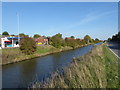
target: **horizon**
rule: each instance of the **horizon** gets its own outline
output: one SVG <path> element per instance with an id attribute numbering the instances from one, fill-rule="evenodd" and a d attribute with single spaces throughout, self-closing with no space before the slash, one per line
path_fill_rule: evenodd
<path id="1" fill-rule="evenodd" d="M 52 36 L 58 33 L 61 33 L 63 36 L 63 38 L 73 36 L 75 36 L 75 38 L 84 38 L 85 35 L 89 35 L 90 37 L 94 39 L 97 38 L 102 40 L 106 40 L 107 39 L 118 32 L 118 24 L 117 26 L 118 15 L 117 8 L 118 10 L 117 2 L 15 2 L 3 2 L 2 7 L 2 14 L 3 18 L 2 22 L 3 22 L 2 32 L 6 31 L 10 34 L 18 34 L 17 23 L 17 17 L 16 13 L 19 12 L 20 21 L 19 28 L 19 33 L 23 33 L 32 36 L 35 34 L 38 34 L 42 36 L 44 35 L 47 36 Z"/>

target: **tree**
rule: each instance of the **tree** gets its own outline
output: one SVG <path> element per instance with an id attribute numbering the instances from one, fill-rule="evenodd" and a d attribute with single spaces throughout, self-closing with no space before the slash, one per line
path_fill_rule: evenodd
<path id="1" fill-rule="evenodd" d="M 118 32 L 118 34 L 112 36 L 112 39 L 109 41 L 116 42 L 120 43 L 120 32 Z"/>
<path id="2" fill-rule="evenodd" d="M 50 44 L 57 48 L 61 48 L 62 44 L 64 47 L 65 42 L 64 44 L 62 37 L 62 34 L 59 33 L 49 38 L 49 44 Z"/>
<path id="3" fill-rule="evenodd" d="M 67 42 L 66 44 L 65 40 L 62 40 L 62 45 L 63 47 L 67 46 Z"/>
<path id="4" fill-rule="evenodd" d="M 80 39 L 78 38 L 77 37 L 76 42 L 79 46 L 81 43 L 80 44 Z"/>
<path id="5" fill-rule="evenodd" d="M 41 37 L 40 36 L 39 34 L 36 34 L 32 37 L 37 38 Z"/>
<path id="6" fill-rule="evenodd" d="M 62 40 L 56 36 L 52 36 L 54 37 L 51 37 L 50 42 L 51 40 L 51 45 L 52 45 L 57 48 L 61 48 L 62 44 Z"/>
<path id="7" fill-rule="evenodd" d="M 111 41 L 111 38 L 108 38 L 108 42 Z"/>
<path id="8" fill-rule="evenodd" d="M 62 39 L 62 34 L 59 33 L 55 35 L 57 37 L 61 39 Z"/>
<path id="9" fill-rule="evenodd" d="M 13 35 L 9 35 L 13 37 L 16 35 L 12 34 Z"/>
<path id="10" fill-rule="evenodd" d="M 41 37 L 46 38 L 48 38 L 44 35 Z M 40 38 L 40 35 L 39 36 Z"/>
<path id="11" fill-rule="evenodd" d="M 96 42 L 94 41 L 96 40 L 92 39 L 93 42 Z"/>
<path id="12" fill-rule="evenodd" d="M 87 43 L 92 43 L 92 40 L 90 36 L 88 35 L 87 34 L 84 38 L 84 39 L 86 42 Z"/>
<path id="13" fill-rule="evenodd" d="M 24 34 L 25 33 L 21 33 L 20 32 L 19 37 L 24 37 L 29 36 Z"/>
<path id="14" fill-rule="evenodd" d="M 94 43 L 98 43 L 103 41 L 101 40 L 100 40 L 97 38 L 94 40 L 93 38 L 92 41 Z"/>
<path id="15" fill-rule="evenodd" d="M 69 46 L 73 48 L 73 50 L 76 46 L 77 45 L 76 40 L 72 39 L 65 39 L 65 40 L 67 44 L 67 46 Z"/>
<path id="16" fill-rule="evenodd" d="M 98 37 L 97 39 L 96 37 L 95 41 L 99 41 Z"/>
<path id="17" fill-rule="evenodd" d="M 20 50 L 27 55 L 33 54 L 36 50 L 36 44 L 34 40 L 32 38 L 28 37 L 25 37 L 21 39 L 20 44 Z"/>
<path id="18" fill-rule="evenodd" d="M 74 39 L 76 37 L 72 36 L 70 38 Z"/>
<path id="19" fill-rule="evenodd" d="M 1 34 L 3 35 L 8 35 L 10 34 L 6 31 Z"/>

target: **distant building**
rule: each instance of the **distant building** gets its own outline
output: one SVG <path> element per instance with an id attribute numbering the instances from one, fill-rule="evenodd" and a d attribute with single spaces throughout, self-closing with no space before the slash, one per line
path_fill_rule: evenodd
<path id="1" fill-rule="evenodd" d="M 44 37 L 40 37 L 36 39 L 35 38 L 35 42 L 38 44 L 36 45 L 47 45 L 48 43 L 48 39 Z"/>
<path id="2" fill-rule="evenodd" d="M 71 40 L 73 38 L 69 37 L 66 37 L 65 40 Z"/>
<path id="3" fill-rule="evenodd" d="M 2 36 L 0 39 L 0 46 L 1 48 L 12 47 L 19 47 L 19 40 L 22 38 L 18 37 L 10 37 Z"/>

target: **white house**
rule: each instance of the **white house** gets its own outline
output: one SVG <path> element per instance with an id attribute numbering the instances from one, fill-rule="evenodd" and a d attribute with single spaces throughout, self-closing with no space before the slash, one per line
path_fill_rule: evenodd
<path id="1" fill-rule="evenodd" d="M 1 45 L 0 46 L 1 48 L 12 47 L 19 47 L 19 43 L 20 37 L 5 37 L 1 38 L 0 42 L 1 40 Z"/>

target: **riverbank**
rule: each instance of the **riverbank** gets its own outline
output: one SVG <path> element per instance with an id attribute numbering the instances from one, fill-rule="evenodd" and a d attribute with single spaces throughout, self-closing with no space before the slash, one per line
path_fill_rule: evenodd
<path id="1" fill-rule="evenodd" d="M 71 63 L 69 67 L 64 68 L 63 73 L 63 74 L 54 73 L 51 77 L 46 80 L 46 82 L 40 83 L 41 82 L 37 82 L 31 86 L 33 87 L 31 88 L 119 88 L 119 80 L 118 67 L 119 61 L 117 57 L 110 51 L 106 45 L 102 44 L 103 45 L 95 46 L 90 52 L 83 56 L 76 58 L 74 58 L 73 63 Z"/>
<path id="2" fill-rule="evenodd" d="M 4 49 L 1 50 L 2 52 L 1 56 L 2 54 L 1 58 L 2 56 L 2 62 L 0 64 L 3 65 L 15 63 L 26 60 L 38 57 L 47 55 L 60 52 L 74 49 L 71 47 L 66 46 L 59 49 L 60 48 L 56 48 L 50 45 L 45 45 L 47 46 L 39 46 L 38 45 L 37 50 L 34 54 L 30 55 L 26 55 L 22 53 L 19 49 L 19 48 Z M 76 48 L 84 47 L 85 46 L 89 45 L 91 44 L 87 44 L 83 46 L 77 46 Z"/>

